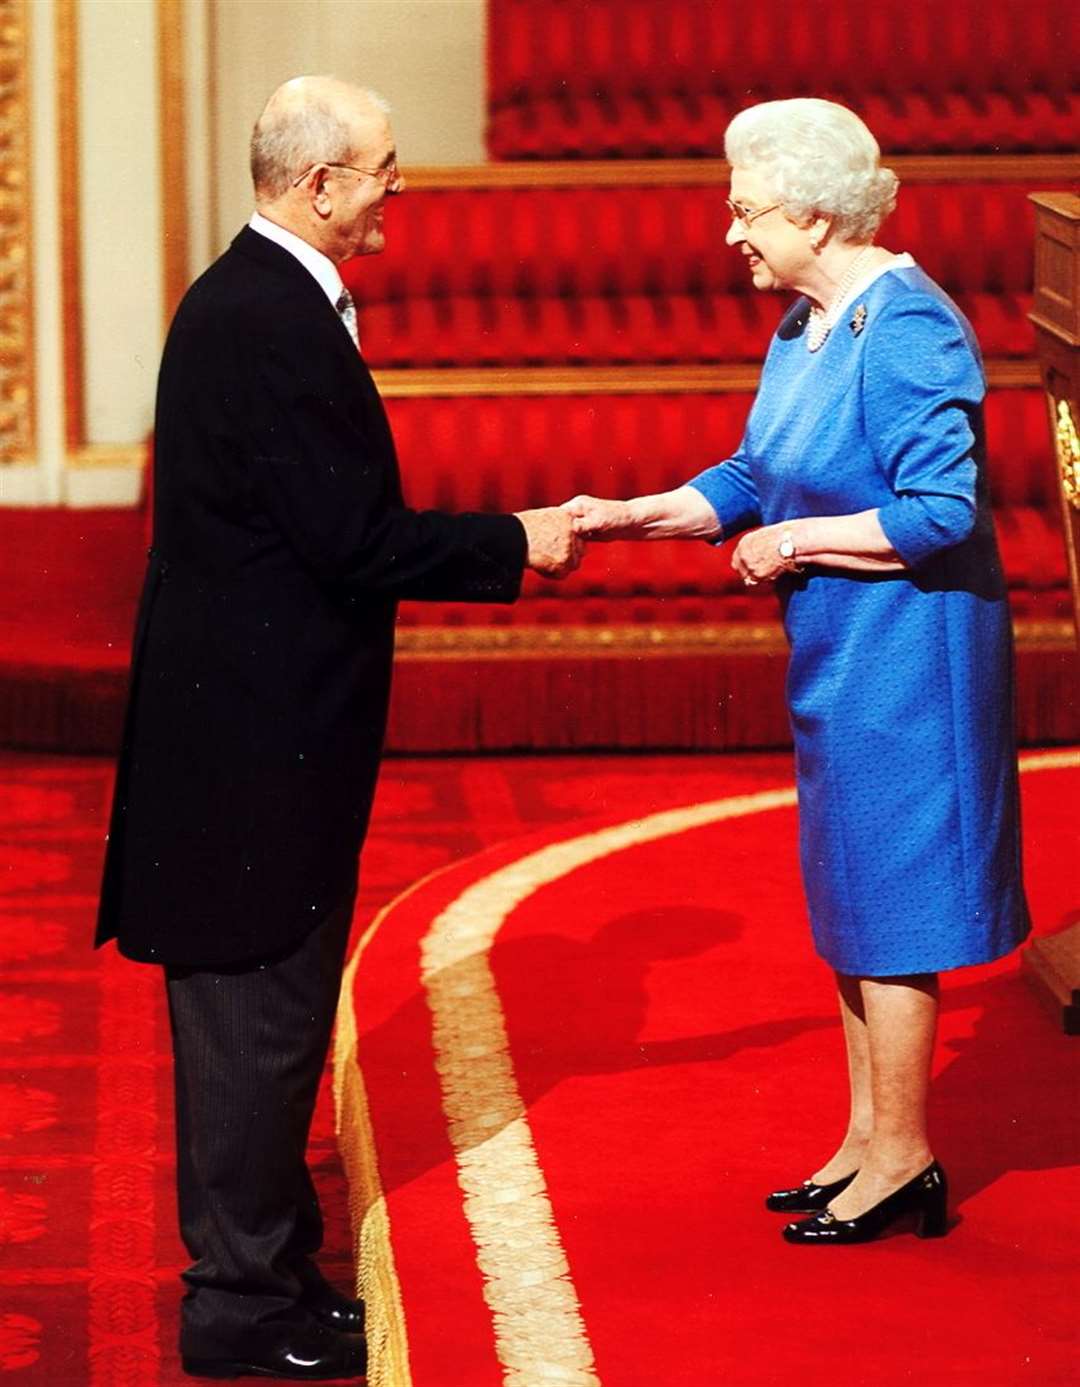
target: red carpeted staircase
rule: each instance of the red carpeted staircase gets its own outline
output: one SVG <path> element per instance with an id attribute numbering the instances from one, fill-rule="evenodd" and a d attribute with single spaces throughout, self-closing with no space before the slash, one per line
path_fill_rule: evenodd
<path id="1" fill-rule="evenodd" d="M 718 159 L 725 120 L 749 101 L 799 94 L 837 93 L 865 115 L 902 178 L 899 206 L 880 234 L 884 245 L 909 252 L 954 295 L 980 334 L 991 386 L 987 409 L 991 487 L 1019 637 L 1018 725 L 1026 743 L 1080 738 L 1080 671 L 1070 614 L 1055 467 L 1030 327 L 1032 190 L 1075 186 L 1080 173 L 1074 142 L 1078 29 L 1066 3 L 885 0 L 869 8 L 852 0 L 765 1 L 748 14 L 708 0 L 491 0 L 489 35 L 490 144 L 498 162 L 478 168 L 409 171 L 408 195 L 387 205 L 387 252 L 344 267 L 359 307 L 363 350 L 378 376 L 398 438 L 409 502 L 419 507 L 509 509 L 556 503 L 579 491 L 622 495 L 674 486 L 736 446 L 781 302 L 750 288 L 741 259 L 723 246 L 727 169 Z M 790 738 L 781 692 L 786 657 L 772 594 L 736 585 L 726 558 L 700 543 L 594 546 L 582 571 L 561 585 L 529 578 L 514 609 L 441 604 L 404 605 L 389 745 L 412 751 L 533 748 L 781 746 Z M 38 518 L 0 512 L 0 575 L 10 599 L 0 617 L 0 744 L 92 750 L 116 746 L 144 528 L 138 519 L 101 515 Z"/>
<path id="2" fill-rule="evenodd" d="M 771 0 L 738 9 L 710 0 L 489 0 L 490 147 L 500 159 L 601 158 L 669 158 L 716 155 L 719 137 L 729 120 L 750 102 L 808 94 L 836 99 L 858 110 L 886 149 L 897 152 L 972 152 L 1074 150 L 1079 119 L 1076 15 L 1067 0 L 996 0 L 990 7 L 975 0 L 878 0 L 869 6 L 862 0 Z"/>

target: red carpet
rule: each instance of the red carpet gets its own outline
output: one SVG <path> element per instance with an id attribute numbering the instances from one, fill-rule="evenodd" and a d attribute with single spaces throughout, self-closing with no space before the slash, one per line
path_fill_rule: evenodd
<path id="1" fill-rule="evenodd" d="M 781 1383 L 1062 1383 L 1073 1378 L 1079 1151 L 1074 1120 L 1076 1043 L 1059 1037 L 1009 963 L 952 980 L 939 1062 L 935 1131 L 955 1184 L 961 1223 L 941 1245 L 900 1238 L 835 1259 L 783 1248 L 758 1199 L 773 1180 L 803 1173 L 839 1116 L 838 1041 L 826 977 L 808 953 L 791 865 L 792 813 L 778 808 L 630 848 L 543 888 L 512 912 L 492 953 L 522 1104 L 585 1325 L 584 1352 L 607 1387 Z M 176 1276 L 185 1259 L 175 1233 L 167 1039 L 156 973 L 88 950 L 111 773 L 102 761 L 0 756 L 0 1105 L 0 1374 L 53 1387 L 176 1387 Z M 365 861 L 357 931 L 421 875 L 449 868 L 391 910 L 363 955 L 358 1020 L 404 1308 L 408 1359 L 415 1387 L 471 1387 L 541 1378 L 502 1375 L 432 1061 L 430 1013 L 418 980 L 416 946 L 440 907 L 500 864 L 603 823 L 790 783 L 787 756 L 393 761 L 386 765 Z M 1032 901 L 1042 928 L 1054 928 L 1076 904 L 1074 817 L 1078 772 L 1042 771 L 1024 776 Z M 324 1266 L 341 1286 L 351 1282 L 349 1216 L 328 1088 L 322 1099 L 312 1153 L 330 1223 Z M 518 1344 L 525 1360 L 572 1339 L 542 1319 Z M 503 1208 L 507 1246 L 531 1246 L 536 1228 L 514 1229 Z"/>
<path id="2" fill-rule="evenodd" d="M 509 842 L 434 876 L 393 906 L 366 942 L 353 985 L 356 1037 L 341 1029 L 346 1156 L 362 1178 L 376 1148 L 382 1188 L 358 1190 L 366 1282 L 379 1295 L 371 1382 L 446 1387 L 548 1383 L 694 1387 L 704 1383 L 1005 1384 L 1075 1382 L 1080 1173 L 1075 1041 L 1056 1034 L 1017 975 L 1016 959 L 951 976 L 947 986 L 934 1101 L 937 1150 L 952 1175 L 958 1224 L 944 1244 L 898 1236 L 868 1248 L 823 1251 L 787 1248 L 761 1202 L 765 1190 L 805 1175 L 829 1152 L 845 1118 L 840 1043 L 828 973 L 812 958 L 795 869 L 795 815 L 785 794 L 764 802 L 745 792 L 788 783 L 781 764 L 748 779 L 737 761 L 667 763 L 658 782 L 593 768 L 535 787 L 559 804 L 604 811 L 603 826 L 672 805 L 727 798 L 730 816 L 697 828 L 669 819 L 648 842 L 637 823 L 613 852 L 593 819 Z M 1080 906 L 1074 821 L 1060 807 L 1077 801 L 1080 759 L 1066 769 L 1031 768 L 1024 778 L 1032 904 L 1041 928 L 1053 929 Z"/>

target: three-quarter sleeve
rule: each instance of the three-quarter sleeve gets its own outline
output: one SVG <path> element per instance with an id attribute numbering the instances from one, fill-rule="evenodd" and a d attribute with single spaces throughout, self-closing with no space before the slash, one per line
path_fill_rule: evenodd
<path id="1" fill-rule="evenodd" d="M 758 492 L 745 457 L 738 451 L 732 457 L 721 463 L 708 467 L 687 482 L 705 498 L 716 513 L 721 529 L 715 541 L 719 543 L 744 530 L 761 524 L 762 520 Z"/>
<path id="2" fill-rule="evenodd" d="M 880 507 L 879 518 L 883 531 L 899 557 L 912 568 L 969 537 L 975 523 L 977 473 L 972 419 L 986 391 L 977 351 L 949 306 L 927 294 L 910 294 L 891 302 L 876 322 L 869 325 L 864 374 L 864 401 L 867 433 L 876 458 L 896 499 Z"/>

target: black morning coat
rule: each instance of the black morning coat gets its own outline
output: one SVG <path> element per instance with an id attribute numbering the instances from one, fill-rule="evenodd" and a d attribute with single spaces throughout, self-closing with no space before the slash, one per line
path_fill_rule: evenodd
<path id="1" fill-rule="evenodd" d="M 375 785 L 386 720 L 397 599 L 509 601 L 519 593 L 526 552 L 524 528 L 513 516 L 418 512 L 404 507 L 391 431 L 371 376 L 324 291 L 293 255 L 247 227 L 186 294 L 167 337 L 159 380 L 155 432 L 154 538 L 135 633 L 131 689 L 115 792 L 96 943 L 116 937 L 121 952 L 132 959 L 183 966 L 236 964 L 270 957 L 296 943 L 352 892 Z"/>

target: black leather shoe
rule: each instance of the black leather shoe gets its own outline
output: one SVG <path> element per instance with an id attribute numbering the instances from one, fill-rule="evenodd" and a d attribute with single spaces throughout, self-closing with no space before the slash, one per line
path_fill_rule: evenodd
<path id="1" fill-rule="evenodd" d="M 919 1238 L 942 1237 L 947 1231 L 947 1182 L 944 1170 L 934 1161 L 929 1167 L 858 1217 L 847 1220 L 839 1220 L 828 1209 L 807 1220 L 789 1224 L 781 1231 L 785 1240 L 793 1244 L 857 1244 L 874 1240 L 903 1218 L 910 1217 L 915 1221 L 914 1230 Z"/>
<path id="2" fill-rule="evenodd" d="M 345 1333 L 362 1334 L 365 1326 L 364 1301 L 347 1297 L 325 1282 L 321 1282 L 304 1285 L 299 1303 L 310 1315 L 328 1327 Z"/>
<path id="3" fill-rule="evenodd" d="M 811 1213 L 825 1210 L 831 1200 L 846 1188 L 858 1174 L 857 1170 L 836 1181 L 824 1184 L 818 1184 L 809 1179 L 797 1188 L 772 1192 L 766 1197 L 765 1204 L 767 1209 L 773 1212 L 796 1213 Z"/>
<path id="4" fill-rule="evenodd" d="M 244 1376 L 306 1381 L 364 1378 L 367 1362 L 366 1343 L 362 1335 L 338 1333 L 320 1324 L 287 1330 L 258 1348 L 226 1356 L 208 1357 L 182 1356 L 182 1371 L 191 1376 L 216 1379 L 229 1379 Z"/>

